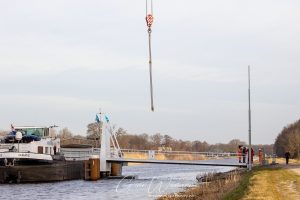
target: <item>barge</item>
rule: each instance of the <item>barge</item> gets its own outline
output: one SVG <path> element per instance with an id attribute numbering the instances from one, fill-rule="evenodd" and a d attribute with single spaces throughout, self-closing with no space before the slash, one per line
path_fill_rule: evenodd
<path id="1" fill-rule="evenodd" d="M 60 139 L 49 135 L 51 127 L 40 127 L 32 126 L 12 127 L 12 131 L 1 140 L 0 147 L 0 183 L 20 183 L 41 182 L 58 181 L 78 179 L 84 178 L 84 161 L 67 161 L 61 152 Z"/>

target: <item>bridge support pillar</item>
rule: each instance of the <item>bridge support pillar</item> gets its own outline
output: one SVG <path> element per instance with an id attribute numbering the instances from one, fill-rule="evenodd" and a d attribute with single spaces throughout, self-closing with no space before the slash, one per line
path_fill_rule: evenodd
<path id="1" fill-rule="evenodd" d="M 94 155 L 90 157 L 88 161 L 87 159 L 84 163 L 84 180 L 88 180 L 95 181 L 99 179 L 100 177 L 100 161 L 99 156 L 95 155 Z"/>
<path id="2" fill-rule="evenodd" d="M 122 176 L 122 163 L 111 163 L 111 174 L 109 175 L 114 176 Z"/>
<path id="3" fill-rule="evenodd" d="M 102 134 L 101 142 L 100 157 L 100 167 L 101 177 L 104 177 L 108 175 L 111 169 L 110 163 L 107 162 L 107 158 L 111 157 L 110 138 L 110 134 L 108 130 L 104 123 L 103 122 L 102 129 L 103 129 Z"/>

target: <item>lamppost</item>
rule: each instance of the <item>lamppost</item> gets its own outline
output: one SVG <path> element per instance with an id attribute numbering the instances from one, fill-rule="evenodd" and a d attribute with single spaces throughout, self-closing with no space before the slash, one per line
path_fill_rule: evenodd
<path id="1" fill-rule="evenodd" d="M 251 106 L 250 85 L 250 65 L 248 65 L 248 107 L 249 105 L 248 112 L 248 117 L 249 123 L 248 121 L 249 127 L 249 140 L 248 157 L 248 170 L 251 170 L 252 168 L 252 158 L 251 160 L 252 156 L 252 152 L 251 139 Z"/>

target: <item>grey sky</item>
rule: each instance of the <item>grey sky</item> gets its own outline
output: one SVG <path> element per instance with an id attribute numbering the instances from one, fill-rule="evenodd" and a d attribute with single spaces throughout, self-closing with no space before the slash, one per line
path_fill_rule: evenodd
<path id="1" fill-rule="evenodd" d="M 178 139 L 205 140 L 211 143 L 226 142 L 234 138 L 247 141 L 247 64 L 252 65 L 253 97 L 253 143 L 271 143 L 284 126 L 298 119 L 300 114 L 299 74 L 300 26 L 300 2 L 293 0 L 254 0 L 250 1 L 230 0 L 197 1 L 161 0 L 154 0 L 153 51 L 154 90 L 156 112 L 150 112 L 147 55 L 147 36 L 145 20 L 145 0 L 97 0 L 93 1 L 65 0 L 25 0 L 0 0 L 0 128 L 7 130 L 12 122 L 18 125 L 49 125 L 54 123 L 62 127 L 68 127 L 75 133 L 85 134 L 86 126 L 89 122 L 93 122 L 99 107 L 109 114 L 112 122 L 132 133 L 157 133 L 168 134 Z"/>

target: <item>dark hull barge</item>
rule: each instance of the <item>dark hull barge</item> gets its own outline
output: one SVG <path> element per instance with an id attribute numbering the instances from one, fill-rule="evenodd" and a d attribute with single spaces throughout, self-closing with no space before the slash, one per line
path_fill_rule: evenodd
<path id="1" fill-rule="evenodd" d="M 27 183 L 46 182 L 79 179 L 83 178 L 85 161 L 81 160 L 72 161 L 66 160 L 64 155 L 59 151 L 61 150 L 60 143 L 60 139 L 55 137 L 50 136 L 50 130 L 53 126 L 48 127 L 26 126 L 21 126 L 15 127 L 11 124 L 12 131 L 5 136 L 0 142 L 0 183 Z"/>
<path id="2" fill-rule="evenodd" d="M 82 179 L 84 176 L 84 162 L 80 161 L 59 161 L 51 163 L 44 164 L 24 165 L 4 166 L 0 166 L 0 183 L 28 183 L 45 182 L 62 181 L 67 180 Z"/>

